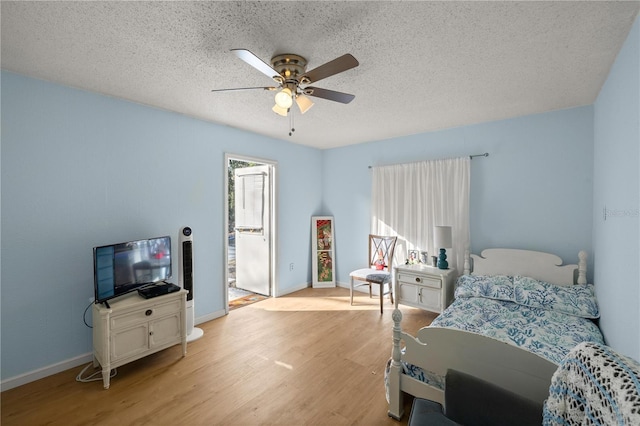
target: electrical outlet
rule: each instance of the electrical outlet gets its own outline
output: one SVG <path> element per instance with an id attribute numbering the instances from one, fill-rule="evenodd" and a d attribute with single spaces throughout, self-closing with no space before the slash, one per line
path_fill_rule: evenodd
<path id="1" fill-rule="evenodd" d="M 289 267 L 291 272 L 292 271 L 294 270 L 294 263 L 290 263 Z"/>

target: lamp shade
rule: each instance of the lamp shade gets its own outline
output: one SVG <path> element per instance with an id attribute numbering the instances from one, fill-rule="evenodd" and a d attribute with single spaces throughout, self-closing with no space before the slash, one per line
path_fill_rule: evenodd
<path id="1" fill-rule="evenodd" d="M 275 95 L 275 103 L 281 108 L 287 109 L 291 106 L 293 102 L 292 95 L 292 91 L 288 88 L 285 87 L 279 92 Z"/>
<path id="2" fill-rule="evenodd" d="M 288 113 L 288 108 L 283 108 L 276 104 L 272 109 L 274 112 L 282 116 L 286 117 Z"/>
<path id="3" fill-rule="evenodd" d="M 314 104 L 308 97 L 301 93 L 296 96 L 296 102 L 302 114 L 303 114 L 311 108 Z"/>
<path id="4" fill-rule="evenodd" d="M 443 248 L 452 248 L 452 230 L 451 226 L 434 226 L 434 245 L 436 249 Z"/>

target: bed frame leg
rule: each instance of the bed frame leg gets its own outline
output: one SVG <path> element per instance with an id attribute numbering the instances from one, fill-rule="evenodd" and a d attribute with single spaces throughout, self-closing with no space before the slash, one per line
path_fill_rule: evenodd
<path id="1" fill-rule="evenodd" d="M 396 305 L 392 317 L 394 322 L 393 331 L 393 337 L 392 358 L 388 376 L 389 382 L 389 406 L 388 415 L 396 420 L 400 420 L 404 413 L 403 394 L 401 390 L 400 383 L 402 371 L 401 364 L 401 356 L 400 343 L 402 331 L 401 326 L 402 314 Z"/>
<path id="2" fill-rule="evenodd" d="M 580 251 L 578 257 L 579 255 L 578 273 L 577 284 L 587 284 L 587 280 L 586 276 L 587 270 L 587 259 L 588 255 L 587 255 L 586 251 Z"/>
<path id="3" fill-rule="evenodd" d="M 464 254 L 464 267 L 463 272 L 465 275 L 469 275 L 471 273 L 470 256 L 470 252 L 469 248 L 466 248 Z"/>

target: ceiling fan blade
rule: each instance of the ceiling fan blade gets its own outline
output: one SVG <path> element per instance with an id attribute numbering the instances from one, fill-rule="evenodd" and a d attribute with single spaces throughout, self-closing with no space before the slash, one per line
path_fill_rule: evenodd
<path id="1" fill-rule="evenodd" d="M 300 80 L 305 84 L 309 84 L 342 72 L 358 66 L 359 62 L 350 54 L 345 54 L 310 71 L 305 73 Z"/>
<path id="2" fill-rule="evenodd" d="M 244 49 L 231 49 L 232 52 L 239 58 L 255 68 L 272 79 L 277 78 L 281 78 L 280 74 L 268 64 L 262 60 L 254 54 L 248 50 Z"/>
<path id="3" fill-rule="evenodd" d="M 304 90 L 304 94 L 316 97 L 334 101 L 346 104 L 350 103 L 355 97 L 355 95 L 339 92 L 331 90 L 314 87 L 306 87 Z"/>
<path id="4" fill-rule="evenodd" d="M 242 88 L 237 88 L 217 89 L 212 89 L 211 92 L 220 92 L 231 91 L 252 90 L 259 89 L 264 90 L 273 91 L 277 90 L 277 87 L 244 87 Z"/>

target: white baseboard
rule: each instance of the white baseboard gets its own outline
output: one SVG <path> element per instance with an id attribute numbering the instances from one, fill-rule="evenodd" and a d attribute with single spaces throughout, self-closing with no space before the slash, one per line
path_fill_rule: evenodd
<path id="1" fill-rule="evenodd" d="M 32 382 L 69 369 L 84 365 L 93 361 L 93 355 L 91 352 L 31 371 L 14 377 L 3 380 L 0 384 L 0 391 L 4 391 Z M 225 310 L 217 311 L 208 315 L 200 317 L 195 320 L 196 325 L 221 317 L 225 315 Z"/>
<path id="2" fill-rule="evenodd" d="M 93 353 L 89 353 L 47 366 L 10 378 L 3 380 L 0 384 L 0 391 L 4 391 L 41 379 L 60 372 L 86 364 L 93 361 Z M 225 311 L 221 310 L 195 319 L 195 325 L 216 319 L 225 315 Z"/>
<path id="3" fill-rule="evenodd" d="M 226 315 L 225 310 L 219 310 L 207 315 L 198 317 L 194 319 L 194 324 L 197 325 L 210 321 L 214 320 L 223 316 Z M 310 287 L 312 285 L 309 283 L 305 283 L 300 285 L 282 292 L 274 297 L 279 297 L 288 294 Z"/>
<path id="4" fill-rule="evenodd" d="M 206 322 L 211 321 L 224 316 L 226 314 L 224 309 L 222 310 L 216 311 L 210 314 L 202 316 L 195 318 L 194 322 L 195 326 Z"/>
<path id="5" fill-rule="evenodd" d="M 47 366 L 4 380 L 0 384 L 0 390 L 3 391 L 7 390 L 32 382 L 63 371 L 80 366 L 93 361 L 93 353 L 88 353 L 58 363 Z"/>
<path id="6" fill-rule="evenodd" d="M 302 290 L 306 288 L 311 287 L 311 283 L 304 283 L 295 287 L 287 289 L 287 290 L 279 292 L 275 297 L 279 297 L 282 296 Z"/>
<path id="7" fill-rule="evenodd" d="M 368 286 L 361 285 L 363 286 L 354 287 L 354 291 L 360 292 L 369 294 L 368 293 L 369 291 Z M 377 285 L 373 285 L 375 286 L 372 286 L 372 293 L 375 297 L 379 295 L 379 288 L 381 288 Z M 339 287 L 349 289 L 350 287 L 350 283 L 342 283 L 338 282 L 337 285 Z"/>
<path id="8" fill-rule="evenodd" d="M 80 366 L 93 361 L 93 355 L 91 352 L 63 361 L 47 366 L 10 378 L 3 380 L 0 384 L 0 391 L 4 391 L 32 382 L 63 371 Z M 194 324 L 197 325 L 222 317 L 226 314 L 224 310 L 219 310 L 207 315 L 201 316 L 194 320 Z M 310 287 L 311 283 L 305 283 L 280 293 L 278 296 L 282 296 Z M 349 288 L 349 284 L 338 284 L 339 286 Z"/>
<path id="9" fill-rule="evenodd" d="M 346 283 L 338 282 L 335 284 L 339 287 L 349 289 L 350 287 L 350 283 Z"/>

